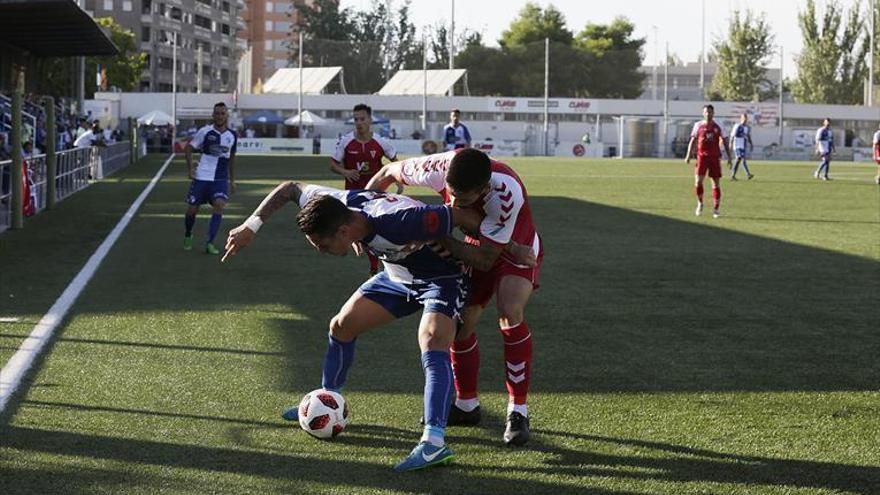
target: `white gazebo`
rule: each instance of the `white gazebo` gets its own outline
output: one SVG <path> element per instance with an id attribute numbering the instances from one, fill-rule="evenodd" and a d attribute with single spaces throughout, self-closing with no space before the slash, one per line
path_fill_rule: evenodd
<path id="1" fill-rule="evenodd" d="M 160 126 L 173 125 L 173 120 L 171 116 L 159 110 L 154 110 L 143 115 L 137 119 L 137 123 L 141 125 Z"/>
<path id="2" fill-rule="evenodd" d="M 316 126 L 325 124 L 327 120 L 307 110 L 303 110 L 301 114 L 291 116 L 284 121 L 284 124 L 288 126 L 296 126 L 300 125 L 307 126 Z"/>

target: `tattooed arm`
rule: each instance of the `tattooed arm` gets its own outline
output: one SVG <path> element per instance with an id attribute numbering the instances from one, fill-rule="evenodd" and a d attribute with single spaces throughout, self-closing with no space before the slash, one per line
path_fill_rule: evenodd
<path id="1" fill-rule="evenodd" d="M 225 246 L 226 251 L 221 261 L 225 261 L 229 257 L 233 256 L 240 250 L 248 246 L 253 240 L 262 223 L 266 221 L 278 210 L 289 202 L 299 202 L 304 184 L 292 181 L 288 181 L 280 184 L 264 199 L 251 216 L 244 223 L 230 231 Z"/>

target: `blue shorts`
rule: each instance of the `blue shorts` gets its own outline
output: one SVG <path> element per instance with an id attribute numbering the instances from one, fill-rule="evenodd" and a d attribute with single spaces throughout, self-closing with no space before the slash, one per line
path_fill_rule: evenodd
<path id="1" fill-rule="evenodd" d="M 467 298 L 468 282 L 467 276 L 463 274 L 459 276 L 423 282 L 404 284 L 390 280 L 386 272 L 382 271 L 363 283 L 358 290 L 367 298 L 379 304 L 397 318 L 407 316 L 421 310 L 426 313 L 431 312 L 442 313 L 456 321 L 460 319 L 460 312 Z"/>
<path id="2" fill-rule="evenodd" d="M 186 199 L 187 204 L 192 205 L 211 204 L 216 199 L 228 200 L 228 180 L 210 181 L 192 180 Z"/>
<path id="3" fill-rule="evenodd" d="M 734 151 L 736 159 L 737 158 L 746 158 L 747 154 L 745 148 L 736 148 Z"/>

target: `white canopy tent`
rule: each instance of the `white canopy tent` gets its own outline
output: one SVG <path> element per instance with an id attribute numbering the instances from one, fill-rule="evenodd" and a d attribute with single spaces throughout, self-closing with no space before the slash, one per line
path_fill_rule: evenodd
<path id="1" fill-rule="evenodd" d="M 139 125 L 146 125 L 159 126 L 172 125 L 173 121 L 171 116 L 159 110 L 154 110 L 143 115 L 136 120 Z"/>
<path id="2" fill-rule="evenodd" d="M 454 69 L 450 70 L 400 70 L 379 90 L 378 95 L 402 95 L 419 96 L 425 94 L 432 96 L 444 96 L 464 76 L 466 85 L 466 69 Z M 427 85 L 425 80 L 427 76 Z"/>
<path id="3" fill-rule="evenodd" d="M 345 93 L 344 85 L 342 81 L 342 66 L 334 67 L 300 68 L 285 68 L 279 69 L 263 84 L 263 93 L 274 93 L 295 94 L 300 92 L 300 72 L 302 72 L 302 94 L 323 94 L 325 89 L 335 78 L 339 76 L 341 92 Z"/>
<path id="4" fill-rule="evenodd" d="M 326 124 L 327 120 L 307 110 L 303 110 L 301 114 L 291 116 L 284 121 L 284 125 L 293 126 L 301 125 L 308 126 L 313 126 Z"/>

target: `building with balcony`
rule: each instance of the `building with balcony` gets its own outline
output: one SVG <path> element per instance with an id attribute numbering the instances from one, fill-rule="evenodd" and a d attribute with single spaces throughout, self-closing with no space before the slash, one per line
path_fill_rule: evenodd
<path id="1" fill-rule="evenodd" d="M 232 92 L 236 87 L 239 51 L 237 44 L 237 32 L 245 27 L 240 15 L 244 7 L 244 0 L 85 0 L 85 9 L 95 17 L 112 17 L 121 25 L 134 32 L 141 49 L 147 56 L 147 66 L 143 72 L 139 88 L 142 92 L 168 92 L 172 91 L 173 57 L 173 45 L 176 37 L 177 51 L 177 92 Z"/>
<path id="2" fill-rule="evenodd" d="M 252 51 L 251 60 L 251 78 L 249 88 L 261 87 L 277 69 L 296 66 L 290 63 L 291 47 L 297 44 L 298 40 L 295 34 L 302 23 L 302 18 L 299 10 L 311 6 L 315 0 L 245 0 L 246 6 L 242 15 L 245 26 L 244 30 L 239 34 L 242 40 Z"/>

